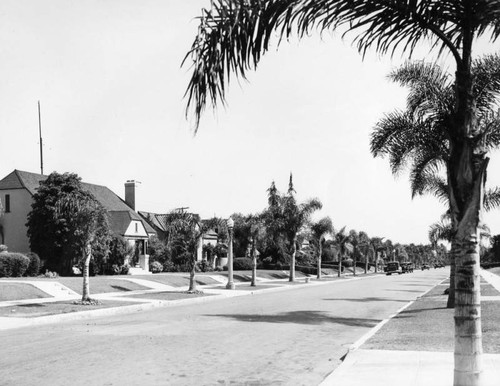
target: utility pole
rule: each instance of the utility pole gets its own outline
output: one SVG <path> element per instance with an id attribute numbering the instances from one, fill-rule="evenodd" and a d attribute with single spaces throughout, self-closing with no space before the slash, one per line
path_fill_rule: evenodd
<path id="1" fill-rule="evenodd" d="M 40 163 L 41 173 L 43 176 L 43 144 L 41 128 L 41 118 L 40 105 L 40 101 L 38 101 L 38 109 L 39 127 L 39 132 L 40 150 Z"/>

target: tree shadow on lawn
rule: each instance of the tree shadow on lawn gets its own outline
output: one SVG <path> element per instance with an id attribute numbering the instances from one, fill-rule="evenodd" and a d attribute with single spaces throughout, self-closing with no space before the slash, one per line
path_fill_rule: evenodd
<path id="1" fill-rule="evenodd" d="M 373 327 L 382 320 L 377 319 L 355 318 L 350 318 L 330 316 L 321 311 L 294 311 L 278 314 L 270 314 L 266 315 L 258 314 L 227 314 L 205 315 L 208 316 L 215 316 L 235 319 L 235 320 L 247 322 L 287 323 L 292 323 L 312 325 L 318 325 L 328 323 L 357 327 Z"/>
<path id="2" fill-rule="evenodd" d="M 414 317 L 414 314 L 418 314 L 419 313 L 428 311 L 445 310 L 451 310 L 445 306 L 441 306 L 439 307 L 430 307 L 407 310 L 403 311 L 395 317 L 395 319 L 404 318 L 409 318 Z"/>
<path id="3" fill-rule="evenodd" d="M 132 291 L 128 288 L 117 285 L 111 285 L 112 288 L 117 290 L 120 291 Z"/>
<path id="4" fill-rule="evenodd" d="M 400 292 L 409 292 L 418 293 L 422 293 L 425 291 L 423 290 L 413 290 L 397 289 L 387 289 L 387 291 Z"/>
<path id="5" fill-rule="evenodd" d="M 408 300 L 404 300 L 388 298 L 380 297 L 366 297 L 364 298 L 326 298 L 321 300 L 330 301 L 343 301 L 362 302 L 383 301 L 403 302 L 407 304 Z"/>

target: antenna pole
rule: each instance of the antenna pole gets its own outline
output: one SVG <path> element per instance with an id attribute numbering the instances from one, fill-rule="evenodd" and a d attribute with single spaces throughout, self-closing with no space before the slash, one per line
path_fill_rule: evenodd
<path id="1" fill-rule="evenodd" d="M 43 144 L 41 128 L 41 118 L 40 105 L 40 101 L 38 101 L 38 110 L 39 126 L 39 130 L 40 148 L 40 163 L 41 173 L 43 176 Z"/>

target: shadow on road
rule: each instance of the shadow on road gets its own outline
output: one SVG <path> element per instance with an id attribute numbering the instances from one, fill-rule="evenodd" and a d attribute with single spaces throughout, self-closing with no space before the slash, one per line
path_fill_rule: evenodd
<path id="1" fill-rule="evenodd" d="M 214 316 L 234 319 L 239 321 L 250 322 L 284 323 L 292 323 L 313 325 L 317 325 L 327 323 L 340 324 L 348 326 L 363 327 L 372 327 L 379 323 L 379 319 L 354 318 L 334 317 L 320 311 L 295 311 L 285 313 L 269 315 L 255 314 L 228 314 L 204 315 L 207 316 Z"/>
<path id="2" fill-rule="evenodd" d="M 382 301 L 402 302 L 406 303 L 409 301 L 407 300 L 393 299 L 389 298 L 379 297 L 367 297 L 363 298 L 326 298 L 321 300 L 330 301 L 338 301 L 361 302 Z"/>

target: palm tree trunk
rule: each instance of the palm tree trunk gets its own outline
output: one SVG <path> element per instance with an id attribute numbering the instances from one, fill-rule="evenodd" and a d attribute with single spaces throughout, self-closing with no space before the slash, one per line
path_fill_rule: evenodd
<path id="1" fill-rule="evenodd" d="M 197 286 L 195 278 L 196 264 L 196 251 L 195 253 L 192 260 L 192 265 L 190 273 L 190 282 L 188 291 L 189 293 L 193 293 L 197 291 Z"/>
<path id="2" fill-rule="evenodd" d="M 90 244 L 89 244 L 85 246 L 84 253 L 83 278 L 82 301 L 82 302 L 91 301 L 90 296 L 89 273 L 89 268 L 91 256 L 91 248 Z"/>
<path id="3" fill-rule="evenodd" d="M 318 253 L 317 272 L 317 279 L 320 280 L 322 279 L 321 265 L 322 261 L 322 246 L 321 239 L 319 240 L 318 249 Z"/>
<path id="4" fill-rule="evenodd" d="M 295 234 L 292 241 L 292 252 L 290 266 L 289 282 L 294 282 L 295 278 L 295 261 L 297 248 L 296 247 L 297 237 Z"/>
<path id="5" fill-rule="evenodd" d="M 364 272 L 366 276 L 368 269 L 368 257 L 369 256 L 365 255 L 365 263 Z"/>
<path id="6" fill-rule="evenodd" d="M 457 249 L 455 240 L 452 238 L 451 244 L 451 248 L 449 253 L 450 259 L 450 280 L 448 296 L 447 303 L 447 308 L 454 308 L 455 304 L 455 281 L 456 261 Z"/>
<path id="7" fill-rule="evenodd" d="M 341 275 L 342 269 L 342 257 L 340 253 L 339 255 L 338 270 L 338 277 L 342 276 Z"/>
<path id="8" fill-rule="evenodd" d="M 257 265 L 256 252 L 255 241 L 253 241 L 252 244 L 251 254 L 252 256 L 252 273 L 251 286 L 256 286 L 256 277 Z"/>
<path id="9" fill-rule="evenodd" d="M 356 259 L 355 252 L 353 255 L 353 276 L 356 276 L 356 261 L 357 263 Z"/>

